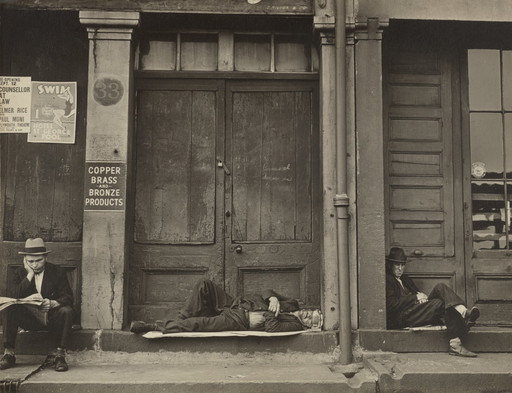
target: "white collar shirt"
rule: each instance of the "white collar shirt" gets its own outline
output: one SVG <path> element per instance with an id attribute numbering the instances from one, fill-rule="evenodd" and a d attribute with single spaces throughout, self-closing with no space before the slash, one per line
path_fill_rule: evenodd
<path id="1" fill-rule="evenodd" d="M 37 274 L 34 275 L 34 279 L 37 292 L 40 294 L 41 294 L 42 283 L 44 275 L 44 269 L 41 273 Z"/>

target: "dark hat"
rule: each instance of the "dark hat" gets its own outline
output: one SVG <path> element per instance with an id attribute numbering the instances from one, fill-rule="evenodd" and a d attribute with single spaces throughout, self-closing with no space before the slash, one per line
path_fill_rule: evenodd
<path id="1" fill-rule="evenodd" d="M 403 249 L 399 247 L 392 247 L 390 250 L 389 254 L 386 259 L 386 262 L 395 263 L 406 263 L 407 261 L 407 257 Z"/>
<path id="2" fill-rule="evenodd" d="M 51 252 L 51 251 L 46 249 L 44 242 L 41 238 L 28 238 L 25 243 L 25 247 L 24 251 L 19 251 L 18 253 L 22 255 L 45 255 Z"/>

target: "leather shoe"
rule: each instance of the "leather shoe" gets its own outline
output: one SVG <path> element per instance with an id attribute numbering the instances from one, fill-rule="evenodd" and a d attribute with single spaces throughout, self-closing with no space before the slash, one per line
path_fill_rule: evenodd
<path id="1" fill-rule="evenodd" d="M 0 360 L 0 370 L 4 370 L 12 367 L 15 365 L 16 359 L 14 355 L 8 354 L 4 354 L 2 358 Z"/>
<path id="2" fill-rule="evenodd" d="M 64 372 L 68 370 L 68 365 L 66 361 L 64 356 L 56 356 L 55 359 L 55 371 L 62 372 Z"/>
<path id="3" fill-rule="evenodd" d="M 477 357 L 477 354 L 474 353 L 466 349 L 462 344 L 460 340 L 461 339 L 451 339 L 450 342 L 449 354 L 454 356 L 467 357 Z"/>
<path id="4" fill-rule="evenodd" d="M 136 334 L 145 333 L 149 331 L 158 330 L 155 324 L 150 324 L 143 321 L 132 321 L 130 327 L 130 332 L 136 333 L 138 333 Z"/>
<path id="5" fill-rule="evenodd" d="M 479 317 L 480 316 L 480 312 L 478 308 L 476 307 L 472 307 L 472 308 L 467 310 L 466 312 L 465 319 L 466 325 L 469 327 L 471 327 L 475 325 L 476 321 Z"/>

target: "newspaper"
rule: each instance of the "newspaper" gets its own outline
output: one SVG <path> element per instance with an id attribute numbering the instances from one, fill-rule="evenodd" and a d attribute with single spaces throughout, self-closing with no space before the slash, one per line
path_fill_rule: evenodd
<path id="1" fill-rule="evenodd" d="M 17 299 L 8 297 L 0 297 L 0 311 L 1 311 L 12 305 L 23 305 L 27 306 L 27 311 L 33 314 L 37 319 L 43 326 L 47 326 L 48 318 L 48 313 L 40 310 L 39 306 L 42 304 L 44 299 L 42 297 L 38 292 L 27 297 L 21 299 Z"/>

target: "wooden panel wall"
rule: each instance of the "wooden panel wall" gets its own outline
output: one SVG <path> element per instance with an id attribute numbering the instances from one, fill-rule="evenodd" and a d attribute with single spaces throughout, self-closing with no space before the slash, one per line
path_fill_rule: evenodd
<path id="1" fill-rule="evenodd" d="M 79 323 L 81 273 L 80 269 L 82 232 L 85 143 L 85 124 L 87 88 L 88 42 L 85 29 L 80 25 L 77 12 L 19 11 L 4 9 L 1 16 L 2 58 L 1 75 L 31 76 L 33 81 L 77 81 L 77 106 L 76 143 L 72 145 L 44 144 L 27 143 L 27 135 L 4 134 L 0 136 L 0 254 L 2 258 L 0 268 L 0 294 L 5 294 L 8 273 L 23 261 L 17 253 L 28 236 L 42 236 L 51 252 L 49 260 L 64 267 L 75 295 L 76 323 Z"/>
<path id="2" fill-rule="evenodd" d="M 77 114 L 77 142 L 73 145 L 41 144 L 26 143 L 26 135 L 2 135 L 3 176 L 4 180 L 2 193 L 4 207 L 3 240 L 23 241 L 29 236 L 40 235 L 47 241 L 81 241 L 83 190 L 83 170 L 85 131 L 84 122 L 86 105 L 87 49 L 87 40 L 75 13 L 25 12 L 11 12 L 2 19 L 4 33 L 1 37 L 13 37 L 5 43 L 3 75 L 31 76 L 32 80 L 47 81 L 78 81 Z"/>

